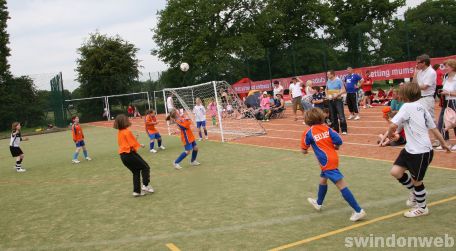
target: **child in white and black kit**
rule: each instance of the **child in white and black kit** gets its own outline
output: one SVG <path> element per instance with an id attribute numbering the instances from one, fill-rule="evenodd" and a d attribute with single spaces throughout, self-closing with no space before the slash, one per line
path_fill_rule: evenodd
<path id="1" fill-rule="evenodd" d="M 433 158 L 433 153 L 432 146 L 428 131 L 430 130 L 434 137 L 439 140 L 443 148 L 450 153 L 450 147 L 444 140 L 442 136 L 439 132 L 431 116 L 424 106 L 418 101 L 421 97 L 421 91 L 419 86 L 415 83 L 402 85 L 399 91 L 399 96 L 405 103 L 400 109 L 398 113 L 391 119 L 391 123 L 382 141 L 387 137 L 392 139 L 397 132 L 404 128 L 407 141 L 404 149 L 402 150 L 394 163 L 390 173 L 395 178 L 410 191 L 409 199 L 406 201 L 406 205 L 412 208 L 403 214 L 407 218 L 417 217 L 429 214 L 429 210 L 426 204 L 426 192 L 423 180 L 427 169 Z"/>
<path id="2" fill-rule="evenodd" d="M 26 170 L 27 169 L 22 168 L 22 162 L 24 158 L 24 154 L 19 146 L 21 141 L 26 141 L 29 139 L 25 137 L 23 138 L 22 139 L 20 130 L 22 125 L 18 122 L 14 122 L 13 124 L 12 122 L 12 132 L 10 142 L 10 151 L 13 157 L 16 157 L 16 163 L 15 167 L 17 172 L 25 172 Z"/>

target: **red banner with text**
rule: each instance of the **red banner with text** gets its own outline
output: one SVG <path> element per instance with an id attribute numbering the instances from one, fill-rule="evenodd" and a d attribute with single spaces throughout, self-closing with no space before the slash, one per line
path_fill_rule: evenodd
<path id="1" fill-rule="evenodd" d="M 415 70 L 416 61 L 408 61 L 410 62 L 405 62 L 372 66 L 353 69 L 354 71 L 364 77 L 366 70 L 370 70 L 370 77 L 375 81 L 395 79 L 399 79 L 412 78 Z M 268 91 L 272 90 L 271 80 L 249 81 L 240 81 L 232 85 L 232 86 L 237 93 L 246 93 L 252 90 Z M 297 76 L 301 82 L 306 82 L 307 80 L 311 80 L 315 86 L 324 86 L 326 83 L 326 73 L 323 72 L 314 74 Z M 440 66 L 443 70 L 443 62 L 448 59 L 456 59 L 456 55 L 431 59 L 431 66 L 435 64 L 440 64 Z M 287 77 L 285 78 L 272 79 L 272 82 L 279 81 L 284 88 L 287 90 L 292 77 Z M 335 72 L 338 77 L 342 79 L 347 75 L 347 70 L 341 70 Z"/>

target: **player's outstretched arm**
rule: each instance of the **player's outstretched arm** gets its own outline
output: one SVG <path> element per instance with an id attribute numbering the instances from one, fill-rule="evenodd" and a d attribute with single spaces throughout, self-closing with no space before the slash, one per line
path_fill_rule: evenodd
<path id="1" fill-rule="evenodd" d="M 447 153 L 451 152 L 450 145 L 447 144 L 441 134 L 438 130 L 437 128 L 434 128 L 430 129 L 435 138 L 437 138 L 439 141 L 443 149 L 445 149 Z"/>

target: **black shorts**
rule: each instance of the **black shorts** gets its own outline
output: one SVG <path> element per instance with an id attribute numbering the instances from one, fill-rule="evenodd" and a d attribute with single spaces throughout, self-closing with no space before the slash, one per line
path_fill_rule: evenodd
<path id="1" fill-rule="evenodd" d="M 10 150 L 11 154 L 13 157 L 17 157 L 23 154 L 22 149 L 21 151 L 20 147 L 16 147 L 10 146 Z"/>
<path id="2" fill-rule="evenodd" d="M 422 181 L 425 175 L 426 171 L 428 167 L 432 161 L 433 157 L 433 149 L 429 152 L 420 154 L 412 154 L 408 153 L 404 148 L 402 150 L 397 158 L 394 163 L 394 165 L 405 167 L 410 173 L 413 179 L 417 181 Z"/>
<path id="3" fill-rule="evenodd" d="M 372 95 L 372 92 L 370 91 L 366 91 L 363 93 L 365 94 L 363 95 L 368 97 Z"/>

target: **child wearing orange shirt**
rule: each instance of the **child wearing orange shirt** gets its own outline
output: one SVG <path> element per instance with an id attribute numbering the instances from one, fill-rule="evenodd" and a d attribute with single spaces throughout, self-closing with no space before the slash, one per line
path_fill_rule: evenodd
<path id="1" fill-rule="evenodd" d="M 158 151 L 154 149 L 155 138 L 157 140 L 158 144 L 158 148 L 159 148 L 163 150 L 166 148 L 162 145 L 162 140 L 161 136 L 158 131 L 154 126 L 159 124 L 158 123 L 155 112 L 152 108 L 151 110 L 147 111 L 147 113 L 145 117 L 145 123 L 146 131 L 150 139 L 150 152 L 155 153 Z"/>
<path id="2" fill-rule="evenodd" d="M 181 140 L 184 146 L 185 150 L 173 163 L 175 169 L 179 169 L 183 168 L 178 164 L 192 151 L 191 161 L 190 164 L 194 166 L 200 165 L 200 163 L 196 161 L 196 159 L 198 152 L 198 148 L 194 137 L 191 128 L 192 121 L 189 119 L 179 115 L 178 111 L 172 110 L 166 119 L 167 121 L 171 121 L 176 123 L 176 124 L 180 130 L 181 135 Z"/>
<path id="3" fill-rule="evenodd" d="M 308 198 L 308 202 L 318 211 L 320 211 L 328 188 L 327 183 L 328 179 L 332 181 L 340 191 L 342 196 L 354 210 L 353 214 L 350 218 L 351 221 L 356 221 L 360 220 L 366 216 L 365 212 L 358 204 L 355 198 L 348 187 L 347 183 L 343 179 L 344 177 L 338 168 L 339 166 L 339 160 L 337 152 L 336 152 L 342 144 L 342 140 L 338 133 L 324 124 L 325 118 L 326 117 L 323 111 L 318 108 L 313 108 L 305 113 L 305 122 L 310 128 L 302 134 L 301 141 L 301 147 L 302 153 L 307 154 L 307 150 L 311 145 L 313 149 L 321 168 L 320 181 L 317 199 Z"/>
<path id="4" fill-rule="evenodd" d="M 77 117 L 79 116 L 73 117 L 72 122 L 73 120 L 72 131 L 72 136 L 76 146 L 76 149 L 73 155 L 72 164 L 77 164 L 81 162 L 78 160 L 78 156 L 81 149 L 83 150 L 83 153 L 86 160 L 90 161 L 91 159 L 88 155 L 84 140 L 84 135 L 82 129 L 82 128 L 79 123 L 79 117 Z"/>
<path id="5" fill-rule="evenodd" d="M 132 172 L 133 176 L 133 196 L 136 197 L 142 196 L 146 193 L 153 193 L 154 189 L 149 185 L 150 181 L 150 168 L 146 161 L 136 152 L 141 147 L 145 147 L 139 143 L 136 138 L 133 134 L 128 128 L 132 125 L 127 116 L 120 114 L 115 119 L 113 127 L 119 130 L 117 136 L 119 148 L 118 152 L 120 156 L 122 163 Z M 142 187 L 141 184 L 141 175 L 142 177 Z"/>

